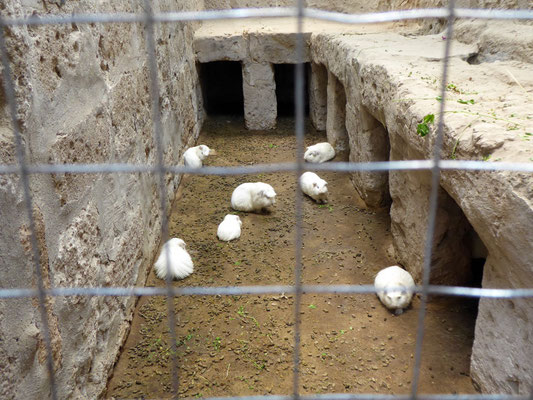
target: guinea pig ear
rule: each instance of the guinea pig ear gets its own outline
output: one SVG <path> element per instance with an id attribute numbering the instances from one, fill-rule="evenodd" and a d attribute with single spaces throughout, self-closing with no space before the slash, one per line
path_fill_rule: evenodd
<path id="1" fill-rule="evenodd" d="M 315 182 L 313 182 L 313 187 L 316 187 L 314 188 L 318 187 L 317 183 Z"/>
<path id="2" fill-rule="evenodd" d="M 260 190 L 258 193 L 259 196 L 262 197 L 266 197 L 264 190 Z"/>

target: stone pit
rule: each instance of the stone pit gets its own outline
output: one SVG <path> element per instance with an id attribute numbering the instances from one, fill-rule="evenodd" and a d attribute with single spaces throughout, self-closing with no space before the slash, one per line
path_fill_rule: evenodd
<path id="1" fill-rule="evenodd" d="M 143 26 L 137 24 L 16 27 L 5 30 L 17 92 L 18 116 L 28 160 L 34 163 L 96 163 L 113 162 L 153 164 L 155 160 Z M 309 118 L 338 150 L 347 149 L 353 162 L 430 159 L 436 126 L 424 138 L 416 134 L 417 126 L 426 114 L 437 113 L 445 36 L 438 32 L 440 24 L 394 24 L 351 27 L 307 21 L 304 32 Z M 32 175 L 31 183 L 38 240 L 46 286 L 143 286 L 159 241 L 160 220 L 156 179 L 149 175 L 117 174 L 73 175 Z M 249 131 L 275 129 L 280 96 L 287 96 L 276 85 L 277 65 L 295 64 L 295 21 L 242 21 L 156 26 L 157 48 L 165 162 L 178 165 L 183 151 L 195 142 L 206 114 L 221 98 L 204 96 L 209 67 L 232 63 L 228 70 L 242 87 L 232 102 L 242 113 Z M 528 162 L 533 161 L 533 84 L 531 48 L 523 44 L 533 41 L 533 30 L 529 24 L 458 21 L 452 49 L 442 158 Z M 461 286 L 471 281 L 471 258 L 486 258 L 481 286 L 505 288 L 533 287 L 533 187 L 531 175 L 509 172 L 442 171 L 431 282 Z M 60 398 L 97 398 L 102 392 L 129 325 L 135 299 L 104 297 L 56 297 L 47 303 Z M 479 304 L 470 375 L 484 393 L 529 394 L 533 374 L 532 352 L 533 310 L 531 299 L 482 299 Z M 430 184 L 429 171 L 351 174 L 352 183 L 364 201 L 372 207 L 390 207 L 395 257 L 420 283 Z M 1 398 L 47 398 L 49 393 L 40 320 L 35 300 L 27 299 L 0 300 L 0 358 Z M 0 248 L 0 283 L 2 287 L 30 287 L 34 284 L 28 226 L 19 178 L 11 174 L 0 176 L 0 204 L 3 232 Z M 46 2 L 30 5 L 3 4 L 4 16 L 112 11 L 143 12 L 127 2 L 106 2 L 97 8 L 91 2 L 67 3 L 61 7 Z M 16 162 L 6 99 L 1 97 L 0 152 L 4 164 Z M 155 11 L 201 8 L 194 1 L 178 2 L 156 1 Z M 167 178 L 167 200 L 171 201 L 182 177 Z M 371 11 L 370 6 L 338 4 L 340 11 Z M 531 7 L 527 2 L 507 2 L 506 7 Z M 379 3 L 374 9 L 389 9 Z"/>

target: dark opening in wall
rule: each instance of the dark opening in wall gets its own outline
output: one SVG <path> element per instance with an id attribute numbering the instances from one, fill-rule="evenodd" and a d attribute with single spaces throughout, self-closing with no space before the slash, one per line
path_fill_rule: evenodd
<path id="1" fill-rule="evenodd" d="M 204 107 L 208 115 L 219 115 L 240 116 L 244 116 L 243 84 L 241 63 L 236 61 L 214 61 L 216 62 L 203 63 L 199 64 L 199 73 Z"/>
<path id="2" fill-rule="evenodd" d="M 278 116 L 295 116 L 295 76 L 296 64 L 274 64 L 274 71 L 276 87 L 277 112 Z M 310 66 L 309 63 L 304 63 L 304 104 L 305 116 L 309 115 L 308 87 Z"/>
<path id="3" fill-rule="evenodd" d="M 482 285 L 483 269 L 488 253 L 488 251 L 486 247 L 474 229 L 472 228 L 467 237 L 470 245 L 471 263 L 472 276 L 470 286 L 475 287 L 481 288 Z"/>

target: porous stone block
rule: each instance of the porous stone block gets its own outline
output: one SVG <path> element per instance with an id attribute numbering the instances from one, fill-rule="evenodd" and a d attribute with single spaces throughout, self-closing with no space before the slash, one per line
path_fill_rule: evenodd
<path id="1" fill-rule="evenodd" d="M 311 34 L 305 31 L 302 35 L 303 49 L 300 60 L 296 48 L 298 41 L 298 35 L 295 33 L 272 33 L 268 34 L 258 33 L 251 33 L 247 34 L 249 45 L 249 57 L 251 61 L 262 63 L 274 63 L 272 64 L 307 62 L 310 60 L 309 47 L 307 44 Z"/>
<path id="2" fill-rule="evenodd" d="M 194 49 L 196 60 L 203 63 L 215 61 L 220 61 L 224 60 L 229 61 L 239 61 L 245 59 L 248 53 L 248 44 L 246 38 L 241 35 L 232 35 L 230 36 L 216 36 L 196 37 L 194 41 Z"/>
<path id="3" fill-rule="evenodd" d="M 318 131 L 326 131 L 327 109 L 327 90 L 328 74 L 327 70 L 323 65 L 312 62 L 311 65 L 311 73 L 309 85 L 309 108 L 310 118 L 313 125 Z"/>
<path id="4" fill-rule="evenodd" d="M 82 163 L 97 164 L 111 162 L 154 165 L 156 154 L 151 107 L 144 26 L 137 24 L 65 24 L 56 26 L 10 27 L 6 39 L 17 96 L 17 114 L 27 161 L 33 163 Z M 162 215 L 157 177 L 149 174 L 37 174 L 30 177 L 40 265 L 45 286 L 88 287 L 143 285 L 159 240 Z M 45 303 L 51 336 L 52 354 L 59 399 L 97 399 L 105 389 L 107 379 L 126 333 L 135 302 L 132 297 L 73 297 L 48 298 Z M 164 163 L 178 165 L 185 144 L 194 142 L 199 132 L 201 117 L 196 96 L 198 83 L 192 46 L 193 32 L 189 24 L 155 26 L 162 134 Z M 29 399 L 48 399 L 50 395 L 43 327 L 36 299 L 24 298 L 0 302 L 0 360 L 9 360 L 0 364 L 0 398 Z M 2 175 L 0 179 L 0 216 L 3 223 L 0 244 L 0 280 L 2 287 L 36 287 L 35 268 L 26 209 L 18 176 Z M 110 3 L 66 3 L 59 8 L 42 3 L 11 2 L 4 5 L 4 16 L 104 11 Z M 0 163 L 16 162 L 12 130 L 4 97 L 0 96 Z M 156 11 L 192 9 L 197 5 L 191 1 L 162 0 L 153 3 Z M 166 178 L 164 194 L 167 206 L 173 198 L 180 176 Z M 137 3 L 113 1 L 113 10 L 136 13 L 144 11 Z"/>
<path id="5" fill-rule="evenodd" d="M 328 71 L 327 90 L 327 108 L 326 131 L 328 142 L 338 151 L 347 149 L 348 145 L 348 140 L 346 128 L 346 94 L 342 84 L 335 75 Z"/>
<path id="6" fill-rule="evenodd" d="M 273 64 L 267 63 L 244 62 L 243 65 L 243 82 L 244 110 L 245 122 L 247 129 L 254 130 L 259 130 L 274 129 L 276 126 L 277 110 L 276 91 L 276 86 L 274 78 Z"/>

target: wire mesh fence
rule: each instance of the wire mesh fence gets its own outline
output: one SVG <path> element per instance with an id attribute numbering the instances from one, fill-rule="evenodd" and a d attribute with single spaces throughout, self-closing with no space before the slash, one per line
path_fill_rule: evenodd
<path id="1" fill-rule="evenodd" d="M 294 8 L 243 9 L 154 13 L 149 0 L 144 2 L 144 14 L 112 13 L 73 15 L 59 15 L 0 18 L 0 53 L 2 59 L 4 91 L 14 134 L 17 164 L 0 164 L 0 174 L 19 175 L 22 187 L 30 229 L 36 288 L 0 288 L 0 299 L 27 297 L 37 298 L 42 322 L 42 331 L 47 353 L 47 361 L 52 399 L 58 398 L 49 325 L 45 302 L 47 296 L 167 296 L 169 329 L 172 347 L 172 385 L 174 396 L 178 398 L 179 372 L 176 345 L 176 316 L 172 305 L 174 296 L 195 295 L 213 296 L 217 295 L 294 294 L 294 319 L 293 391 L 291 395 L 246 396 L 252 399 L 282 400 L 287 399 L 361 399 L 488 399 L 527 398 L 502 394 L 490 395 L 418 395 L 418 390 L 427 298 L 430 294 L 487 298 L 506 298 L 533 297 L 533 288 L 509 289 L 490 289 L 431 285 L 429 280 L 437 209 L 437 192 L 441 170 L 516 171 L 533 173 L 533 163 L 492 163 L 464 160 L 441 160 L 449 54 L 455 18 L 533 20 L 533 10 L 488 10 L 455 8 L 453 0 L 447 8 L 407 10 L 353 15 L 307 8 L 302 0 L 298 0 Z M 168 235 L 167 205 L 165 195 L 165 174 L 237 175 L 241 174 L 279 172 L 293 172 L 296 181 L 304 170 L 345 172 L 366 171 L 393 171 L 430 170 L 432 175 L 429 216 L 425 245 L 422 284 L 413 290 L 421 295 L 421 306 L 419 311 L 413 376 L 410 395 L 340 394 L 300 395 L 300 321 L 301 295 L 309 293 L 350 294 L 376 293 L 373 285 L 302 285 L 302 192 L 296 190 L 295 205 L 296 223 L 294 285 L 209 287 L 173 287 L 169 274 L 164 287 L 45 287 L 40 264 L 40 259 L 29 180 L 30 174 L 46 174 L 149 173 L 158 177 L 161 217 L 161 242 L 167 241 Z M 162 130 L 159 97 L 154 29 L 154 24 L 227 19 L 259 18 L 260 17 L 279 18 L 294 17 L 297 29 L 296 56 L 298 61 L 295 78 L 295 132 L 297 152 L 296 162 L 232 167 L 204 167 L 199 169 L 176 165 L 166 165 L 163 160 Z M 302 25 L 304 18 L 352 24 L 375 23 L 415 19 L 442 18 L 447 20 L 446 42 L 440 90 L 440 115 L 431 160 L 416 160 L 360 163 L 346 162 L 309 165 L 303 162 L 304 136 L 304 81 L 303 56 L 304 44 Z M 155 165 L 146 165 L 111 163 L 103 164 L 33 164 L 28 161 L 17 119 L 17 104 L 10 60 L 5 39 L 5 27 L 17 26 L 68 24 L 72 23 L 143 23 L 145 28 L 154 142 L 157 156 Z M 228 399 L 239 399 L 244 397 L 224 397 Z"/>

